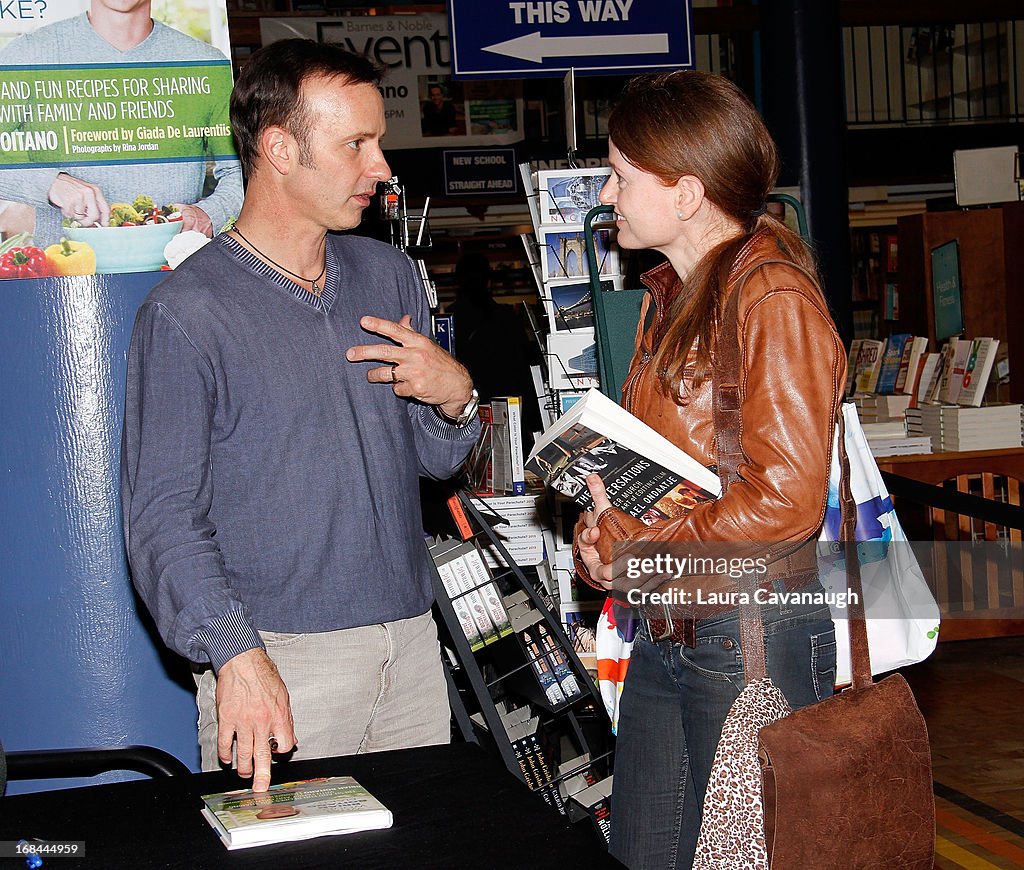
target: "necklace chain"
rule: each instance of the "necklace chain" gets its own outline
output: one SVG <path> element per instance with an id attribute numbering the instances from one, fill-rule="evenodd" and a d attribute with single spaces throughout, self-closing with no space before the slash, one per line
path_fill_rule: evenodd
<path id="1" fill-rule="evenodd" d="M 274 266 L 292 277 L 311 284 L 312 292 L 315 296 L 320 296 L 322 292 L 322 287 L 317 283 L 324 277 L 326 270 L 326 257 L 320 273 L 316 277 L 311 279 L 300 275 L 288 269 L 263 252 L 258 248 L 241 232 L 236 224 L 233 228 L 234 232 L 259 255 Z"/>

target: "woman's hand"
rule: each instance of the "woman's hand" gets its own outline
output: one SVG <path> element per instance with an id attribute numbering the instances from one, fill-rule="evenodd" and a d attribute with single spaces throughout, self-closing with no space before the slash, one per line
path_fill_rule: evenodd
<path id="1" fill-rule="evenodd" d="M 594 502 L 594 510 L 583 513 L 581 518 L 585 526 L 578 534 L 577 541 L 580 556 L 592 579 L 608 590 L 612 589 L 612 564 L 603 562 L 596 546 L 602 532 L 597 524 L 601 513 L 612 506 L 608 498 L 605 486 L 600 476 L 592 473 L 585 479 Z"/>

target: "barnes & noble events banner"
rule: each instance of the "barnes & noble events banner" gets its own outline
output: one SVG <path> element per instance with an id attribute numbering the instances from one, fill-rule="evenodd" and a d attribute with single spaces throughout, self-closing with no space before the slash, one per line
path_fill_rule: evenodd
<path id="1" fill-rule="evenodd" d="M 448 20 L 444 14 L 317 18 L 261 18 L 262 44 L 296 36 L 337 43 L 356 53 L 366 54 L 388 69 L 382 89 L 388 133 L 383 141 L 384 151 L 411 148 L 502 145 L 522 140 L 523 107 L 521 82 L 513 80 L 466 82 L 452 80 Z"/>

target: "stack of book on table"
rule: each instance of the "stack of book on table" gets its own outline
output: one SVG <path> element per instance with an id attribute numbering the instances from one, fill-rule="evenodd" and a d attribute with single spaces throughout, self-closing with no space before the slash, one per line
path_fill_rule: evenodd
<path id="1" fill-rule="evenodd" d="M 265 792 L 257 793 L 247 789 L 204 795 L 202 814 L 229 850 L 390 827 L 394 821 L 391 812 L 350 776 L 334 776 L 273 785 Z"/>
<path id="2" fill-rule="evenodd" d="M 871 423 L 863 423 L 862 427 L 872 454 L 876 457 L 922 454 L 932 453 L 932 441 L 930 436 L 920 434 L 908 435 L 902 418 L 898 421 Z"/>
<path id="3" fill-rule="evenodd" d="M 872 394 L 858 394 L 854 399 L 857 409 L 859 418 L 862 424 L 875 423 L 879 424 L 897 421 L 902 425 L 905 412 L 910 405 L 913 397 L 908 394 L 895 394 L 885 395 L 870 393 Z"/>
<path id="4" fill-rule="evenodd" d="M 906 416 L 908 433 L 914 435 L 930 435 L 934 446 L 941 452 L 998 449 L 1022 446 L 1022 434 L 1021 403 L 1009 403 L 968 407 L 954 405 L 922 405 L 915 409 L 909 409 Z"/>

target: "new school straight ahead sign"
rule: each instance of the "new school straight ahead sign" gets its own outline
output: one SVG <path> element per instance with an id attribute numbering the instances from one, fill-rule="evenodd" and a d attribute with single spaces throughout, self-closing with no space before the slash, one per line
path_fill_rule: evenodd
<path id="1" fill-rule="evenodd" d="M 453 77 L 462 79 L 543 76 L 561 76 L 571 68 L 581 73 L 624 74 L 664 68 L 693 68 L 693 38 L 690 0 L 448 0 Z"/>

